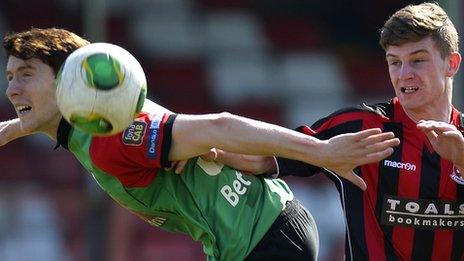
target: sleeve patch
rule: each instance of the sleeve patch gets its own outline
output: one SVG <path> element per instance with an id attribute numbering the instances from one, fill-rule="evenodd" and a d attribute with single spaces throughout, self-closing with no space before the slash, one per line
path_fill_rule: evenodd
<path id="1" fill-rule="evenodd" d="M 156 115 L 152 120 L 150 125 L 149 134 L 147 145 L 147 158 L 152 159 L 156 159 L 158 156 L 157 150 L 159 133 L 160 133 L 160 127 L 163 115 Z"/>
<path id="2" fill-rule="evenodd" d="M 125 129 L 122 136 L 122 140 L 123 144 L 131 146 L 138 146 L 142 145 L 144 139 L 143 139 L 145 135 L 147 125 L 146 122 L 142 121 L 134 121 L 129 127 Z"/>

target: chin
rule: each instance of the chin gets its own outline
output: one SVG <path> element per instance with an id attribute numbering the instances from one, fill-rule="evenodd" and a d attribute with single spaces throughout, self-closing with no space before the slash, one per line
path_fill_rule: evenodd
<path id="1" fill-rule="evenodd" d="M 415 99 L 409 99 L 411 98 L 406 99 L 401 97 L 399 97 L 399 100 L 403 108 L 408 109 L 416 109 L 424 105 L 422 100 L 419 101 Z"/>
<path id="2" fill-rule="evenodd" d="M 422 109 L 427 107 L 428 106 L 424 104 L 410 103 L 401 103 L 402 106 L 404 110 L 409 111 L 418 111 L 422 110 Z"/>

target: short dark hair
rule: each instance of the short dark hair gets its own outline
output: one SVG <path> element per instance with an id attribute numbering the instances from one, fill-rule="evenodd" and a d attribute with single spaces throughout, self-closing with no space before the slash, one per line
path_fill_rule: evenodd
<path id="1" fill-rule="evenodd" d="M 409 42 L 414 42 L 419 41 L 426 37 L 431 36 L 437 45 L 442 55 L 445 56 L 451 53 L 459 50 L 459 38 L 455 27 L 445 11 L 437 3 L 424 3 L 416 5 L 409 5 L 401 9 L 392 15 L 386 22 L 381 30 L 380 39 L 380 44 L 385 51 L 389 45 L 393 45 L 397 46 Z"/>
<path id="2" fill-rule="evenodd" d="M 35 58 L 39 59 L 51 67 L 56 75 L 67 57 L 75 50 L 90 43 L 89 41 L 71 32 L 64 29 L 52 28 L 41 29 L 37 28 L 32 28 L 29 30 L 9 34 L 4 37 L 3 42 L 3 46 L 6 51 L 8 58 L 10 55 L 25 60 Z"/>

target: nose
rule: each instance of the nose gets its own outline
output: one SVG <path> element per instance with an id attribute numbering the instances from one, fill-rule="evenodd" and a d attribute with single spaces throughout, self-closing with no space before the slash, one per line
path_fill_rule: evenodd
<path id="1" fill-rule="evenodd" d="M 21 94 L 22 90 L 21 85 L 15 80 L 13 79 L 8 82 L 8 86 L 6 90 L 6 93 L 7 97 L 11 99 L 12 98 Z"/>
<path id="2" fill-rule="evenodd" d="M 401 80 L 405 80 L 412 79 L 414 76 L 413 68 L 407 63 L 403 63 L 401 67 L 399 77 Z"/>

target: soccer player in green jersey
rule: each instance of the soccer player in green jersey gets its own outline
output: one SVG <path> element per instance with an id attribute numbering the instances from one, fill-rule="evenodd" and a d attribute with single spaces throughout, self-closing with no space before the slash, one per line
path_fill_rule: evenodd
<path id="1" fill-rule="evenodd" d="M 97 183 L 117 202 L 152 225 L 172 232 L 188 234 L 192 239 L 201 241 L 206 255 L 211 260 L 251 260 L 268 259 L 291 260 L 313 260 L 317 259 L 318 241 L 317 230 L 310 214 L 302 207 L 282 180 L 245 175 L 239 171 L 215 162 L 208 162 L 197 157 L 188 161 L 181 176 L 164 169 L 170 166 L 172 161 L 183 160 L 203 154 L 214 147 L 239 153 L 274 155 L 295 159 L 336 171 L 362 187 L 360 180 L 351 172 L 354 167 L 370 162 L 376 162 L 391 154 L 398 141 L 391 133 L 382 133 L 378 128 L 334 137 L 324 141 L 274 125 L 225 113 L 201 115 L 183 115 L 174 113 L 148 100 L 134 122 L 124 131 L 116 135 L 107 137 L 95 137 L 74 128 L 63 120 L 56 104 L 54 80 L 58 69 L 70 53 L 89 42 L 66 30 L 52 29 L 34 29 L 4 36 L 3 44 L 8 56 L 6 75 L 8 86 L 6 93 L 19 118 L 0 123 L 0 146 L 20 137 L 40 132 L 45 134 L 59 145 L 70 151 L 91 174 Z"/>

